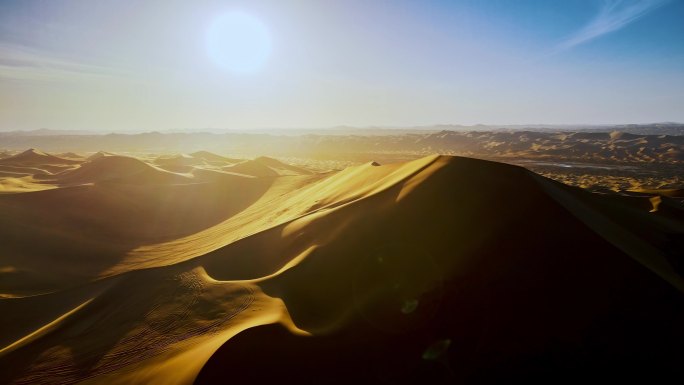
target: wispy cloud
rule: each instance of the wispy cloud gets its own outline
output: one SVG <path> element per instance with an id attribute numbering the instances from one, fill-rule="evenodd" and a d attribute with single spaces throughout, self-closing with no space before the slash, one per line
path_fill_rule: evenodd
<path id="1" fill-rule="evenodd" d="M 554 54 L 588 42 L 609 33 L 617 31 L 625 27 L 631 23 L 643 17 L 655 9 L 669 2 L 671 0 L 603 0 L 597 16 L 589 23 L 555 47 Z"/>
<path id="2" fill-rule="evenodd" d="M 19 45 L 0 43 L 0 79 L 6 79 L 28 81 L 59 81 L 87 77 L 108 77 L 125 75 L 121 69 L 109 66 L 98 65 L 72 59 L 57 56 L 42 51 Z"/>

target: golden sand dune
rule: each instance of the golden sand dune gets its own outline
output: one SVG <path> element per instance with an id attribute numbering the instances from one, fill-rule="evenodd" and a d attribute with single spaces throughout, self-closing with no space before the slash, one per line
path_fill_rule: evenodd
<path id="1" fill-rule="evenodd" d="M 86 160 L 90 161 L 95 160 L 102 157 L 115 156 L 116 156 L 116 154 L 108 152 L 102 151 L 98 151 L 87 157 Z"/>
<path id="2" fill-rule="evenodd" d="M 631 190 L 638 193 L 643 193 L 653 195 L 657 195 L 670 197 L 675 198 L 684 198 L 684 189 L 648 189 L 643 188 L 639 189 Z"/>
<path id="3" fill-rule="evenodd" d="M 30 149 L 21 153 L 2 159 L 2 164 L 29 165 L 63 165 L 80 163 L 79 161 L 71 159 L 62 158 L 34 149 Z"/>
<path id="4" fill-rule="evenodd" d="M 241 161 L 240 159 L 237 159 L 225 157 L 206 151 L 199 151 L 189 154 L 194 158 L 203 160 L 210 163 L 214 162 L 217 163 L 237 163 Z"/>
<path id="5" fill-rule="evenodd" d="M 66 171 L 55 176 L 60 183 L 77 183 L 81 184 L 102 181 L 113 180 L 120 183 L 137 184 L 144 184 L 148 183 L 159 184 L 183 183 L 188 178 L 182 175 L 166 171 L 146 163 L 136 158 L 131 157 L 110 155 L 99 157 L 82 164 L 79 168 Z"/>
<path id="6" fill-rule="evenodd" d="M 31 174 L 24 172 L 6 172 L 0 171 L 0 194 L 7 193 L 27 192 L 44 190 L 54 188 L 54 186 L 49 185 L 35 179 Z M 40 170 L 41 173 L 45 171 Z"/>
<path id="7" fill-rule="evenodd" d="M 255 161 L 267 166 L 272 169 L 277 171 L 279 175 L 307 175 L 312 172 L 304 168 L 290 165 L 273 158 L 267 157 L 262 157 L 255 158 Z"/>
<path id="8" fill-rule="evenodd" d="M 300 167 L 291 166 L 274 159 L 262 157 L 252 160 L 245 160 L 222 168 L 225 171 L 262 177 L 272 177 L 284 175 L 309 175 L 311 172 Z"/>
<path id="9" fill-rule="evenodd" d="M 15 173 L 15 176 L 38 175 L 49 175 L 69 169 L 82 162 L 74 159 L 61 158 L 35 149 L 30 149 L 21 153 L 0 159 L 0 171 L 6 175 L 9 173 Z"/>
<path id="10" fill-rule="evenodd" d="M 83 160 L 86 158 L 85 157 L 79 154 L 72 152 L 64 152 L 66 153 L 61 153 L 56 155 L 61 158 L 66 158 L 76 160 Z"/>
<path id="11" fill-rule="evenodd" d="M 597 195 L 549 180 L 520 167 L 468 158 L 433 156 L 409 162 L 385 165 L 370 163 L 320 175 L 266 157 L 240 162 L 192 153 L 191 158 L 204 160 L 186 173 L 172 173 L 137 159 L 118 156 L 100 157 L 44 180 L 53 189 L 0 195 L 0 294 L 0 368 L 0 383 L 27 384 L 209 384 L 276 381 L 283 383 L 490 383 L 536 380 L 554 382 L 560 372 L 572 383 L 592 369 L 601 368 L 611 379 L 666 376 L 679 370 L 684 351 L 684 254 L 684 207 L 671 197 L 645 194 L 633 196 Z"/>
<path id="12" fill-rule="evenodd" d="M 193 157 L 193 156 L 185 154 L 181 154 L 173 156 L 162 156 L 155 159 L 154 163 L 161 166 L 179 167 L 200 165 L 204 163 L 203 159 Z"/>

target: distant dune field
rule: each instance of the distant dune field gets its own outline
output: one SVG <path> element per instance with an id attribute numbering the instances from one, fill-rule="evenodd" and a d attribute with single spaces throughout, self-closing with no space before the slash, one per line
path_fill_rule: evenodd
<path id="1" fill-rule="evenodd" d="M 134 157 L 110 152 L 53 154 L 33 149 L 2 156 L 0 167 L 0 384 L 104 384 L 365 383 L 408 384 L 438 383 L 567 382 L 640 380 L 660 382 L 684 374 L 684 210 L 679 190 L 640 189 L 627 194 L 598 194 L 560 183 L 519 166 L 464 157 L 434 155 L 392 164 L 370 162 L 340 170 L 321 171 L 267 157 L 240 159 L 204 151 Z M 681 162 L 680 152 L 657 156 Z"/>

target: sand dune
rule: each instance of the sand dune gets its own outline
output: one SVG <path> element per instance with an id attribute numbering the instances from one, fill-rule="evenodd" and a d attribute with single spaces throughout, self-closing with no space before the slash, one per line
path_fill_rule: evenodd
<path id="1" fill-rule="evenodd" d="M 110 155 L 96 158 L 83 164 L 78 168 L 66 171 L 54 177 L 61 183 L 80 183 L 80 184 L 111 180 L 121 183 L 138 184 L 152 183 L 156 184 L 169 183 L 180 183 L 187 182 L 188 178 L 182 175 L 166 171 L 148 164 L 138 159 L 131 157 Z"/>
<path id="2" fill-rule="evenodd" d="M 206 151 L 199 151 L 189 154 L 193 157 L 197 159 L 201 159 L 206 162 L 227 163 L 237 163 L 241 161 L 240 159 L 231 158 L 225 157 Z"/>
<path id="3" fill-rule="evenodd" d="M 267 157 L 262 157 L 255 158 L 255 161 L 267 166 L 272 169 L 276 170 L 279 175 L 308 175 L 312 172 L 304 168 L 290 165 L 273 158 Z"/>
<path id="4" fill-rule="evenodd" d="M 207 384 L 276 381 L 290 383 L 489 383 L 524 381 L 557 382 L 560 372 L 572 383 L 597 370 L 611 380 L 648 378 L 652 381 L 681 373 L 684 356 L 684 260 L 684 205 L 664 194 L 655 208 L 653 190 L 627 196 L 594 194 L 541 177 L 521 167 L 467 158 L 432 156 L 405 163 L 382 165 L 370 163 L 320 175 L 267 157 L 237 163 L 197 152 L 189 156 L 205 162 L 182 174 L 165 171 L 139 159 L 106 155 L 52 176 L 50 190 L 0 195 L 0 241 L 3 257 L 0 263 L 0 313 L 11 316 L 0 317 L 0 384 L 105 384 Z"/>
<path id="5" fill-rule="evenodd" d="M 631 190 L 635 192 L 647 194 L 652 195 L 657 195 L 670 197 L 675 198 L 684 198 L 684 189 L 648 189 L 643 188 L 639 189 Z"/>
<path id="6" fill-rule="evenodd" d="M 70 159 L 58 157 L 35 149 L 30 149 L 20 153 L 0 160 L 0 170 L 22 174 L 21 176 L 29 175 L 54 174 L 69 169 L 82 162 L 81 160 Z"/>
<path id="7" fill-rule="evenodd" d="M 225 171 L 248 175 L 259 177 L 274 177 L 280 175 L 277 171 L 260 162 L 253 160 L 246 160 L 229 166 L 223 167 L 224 172 Z"/>
<path id="8" fill-rule="evenodd" d="M 85 157 L 76 153 L 72 152 L 64 152 L 56 155 L 61 158 L 65 158 L 77 160 L 83 160 Z"/>
<path id="9" fill-rule="evenodd" d="M 154 163 L 158 165 L 163 166 L 179 167 L 200 165 L 204 163 L 203 159 L 196 158 L 190 155 L 184 154 L 180 154 L 173 156 L 162 156 L 155 159 Z"/>
<path id="10" fill-rule="evenodd" d="M 80 162 L 77 160 L 62 158 L 34 149 L 30 149 L 21 153 L 2 159 L 2 164 L 29 165 L 61 165 L 76 164 Z"/>
<path id="11" fill-rule="evenodd" d="M 102 151 L 98 151 L 87 157 L 86 160 L 90 161 L 98 159 L 102 157 L 115 156 L 116 156 L 116 154 L 108 152 Z"/>
<path id="12" fill-rule="evenodd" d="M 222 168 L 225 171 L 260 177 L 272 177 L 290 175 L 311 175 L 312 172 L 304 168 L 286 164 L 276 159 L 265 157 L 259 157 L 255 159 L 242 161 Z"/>

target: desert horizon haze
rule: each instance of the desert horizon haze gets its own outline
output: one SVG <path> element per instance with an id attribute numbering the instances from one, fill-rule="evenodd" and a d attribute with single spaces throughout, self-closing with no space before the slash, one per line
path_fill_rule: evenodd
<path id="1" fill-rule="evenodd" d="M 680 384 L 684 376 L 684 38 L 684 0 L 475 1 L 151 0 L 7 0 L 0 2 L 0 385 L 439 384 Z"/>

